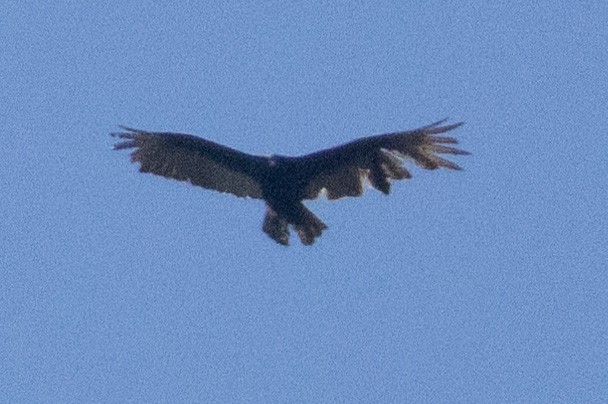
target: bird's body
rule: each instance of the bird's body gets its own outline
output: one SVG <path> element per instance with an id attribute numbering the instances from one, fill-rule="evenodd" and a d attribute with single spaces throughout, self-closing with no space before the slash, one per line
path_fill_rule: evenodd
<path id="1" fill-rule="evenodd" d="M 409 158 L 422 168 L 435 169 L 441 166 L 452 169 L 460 169 L 457 165 L 436 155 L 435 153 L 469 154 L 465 151 L 442 145 L 457 143 L 455 139 L 436 135 L 458 128 L 462 123 L 441 126 L 441 121 L 416 130 L 361 138 L 346 144 L 299 157 L 292 157 L 275 155 L 268 157 L 250 155 L 196 136 L 176 133 L 149 132 L 124 127 L 125 131 L 113 135 L 126 140 L 115 145 L 115 149 L 136 148 L 131 155 L 131 161 L 141 163 L 140 172 L 147 172 L 182 181 L 188 181 L 195 185 L 244 197 L 265 200 L 267 208 L 262 230 L 280 244 L 288 245 L 289 239 L 289 225 L 293 226 L 304 244 L 311 245 L 327 226 L 303 204 L 302 200 L 313 199 L 323 192 L 330 201 L 347 196 L 360 196 L 364 190 L 363 186 L 365 179 L 375 188 L 386 194 L 390 192 L 390 180 L 410 179 L 411 175 L 402 165 L 402 159 Z"/>

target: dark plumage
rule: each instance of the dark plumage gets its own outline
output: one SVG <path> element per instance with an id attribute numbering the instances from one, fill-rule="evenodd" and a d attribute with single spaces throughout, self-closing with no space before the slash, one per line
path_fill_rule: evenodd
<path id="1" fill-rule="evenodd" d="M 237 196 L 263 199 L 266 203 L 266 214 L 263 224 L 263 231 L 280 244 L 287 245 L 289 241 L 289 225 L 293 226 L 303 244 L 309 245 L 328 227 L 303 204 L 302 200 L 315 198 L 323 192 L 330 201 L 347 196 L 360 196 L 364 190 L 363 185 L 366 180 L 375 188 L 386 194 L 390 193 L 391 181 L 411 178 L 411 173 L 402 166 L 403 159 L 411 159 L 419 166 L 426 169 L 435 169 L 442 167 L 459 170 L 459 165 L 439 157 L 436 153 L 444 154 L 465 155 L 470 153 L 445 145 L 458 143 L 454 138 L 440 135 L 459 127 L 462 123 L 446 125 L 441 121 L 418 129 L 361 138 L 339 146 L 299 157 L 274 156 L 266 157 L 250 155 L 205 139 L 187 134 L 152 132 L 123 127 L 124 131 L 112 135 L 126 140 L 114 145 L 115 150 L 135 148 L 131 155 L 131 161 L 141 163 L 140 171 L 175 179 L 213 190 L 231 193 Z"/>

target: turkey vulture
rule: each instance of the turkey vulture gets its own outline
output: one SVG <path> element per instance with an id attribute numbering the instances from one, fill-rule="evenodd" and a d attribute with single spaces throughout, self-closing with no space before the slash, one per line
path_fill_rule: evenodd
<path id="1" fill-rule="evenodd" d="M 347 196 L 359 196 L 363 194 L 366 180 L 373 187 L 386 194 L 390 193 L 391 180 L 409 179 L 412 175 L 402 165 L 404 159 L 412 159 L 419 166 L 425 169 L 436 169 L 440 167 L 459 170 L 459 166 L 434 154 L 438 152 L 465 156 L 468 152 L 444 145 L 457 143 L 456 139 L 441 135 L 458 127 L 463 123 L 447 124 L 443 120 L 418 129 L 361 138 L 339 146 L 298 157 L 273 155 L 268 157 L 250 155 L 196 136 L 178 133 L 152 132 L 120 126 L 125 131 L 111 135 L 126 140 L 115 144 L 114 150 L 135 149 L 131 155 L 131 161 L 140 163 L 140 172 L 150 173 L 182 181 L 188 181 L 194 185 L 239 196 L 265 200 L 266 213 L 263 223 L 263 231 L 279 244 L 288 245 L 290 233 L 289 226 L 293 226 L 303 244 L 311 245 L 328 227 L 303 204 L 303 200 L 315 198 L 323 193 L 330 201 Z"/>

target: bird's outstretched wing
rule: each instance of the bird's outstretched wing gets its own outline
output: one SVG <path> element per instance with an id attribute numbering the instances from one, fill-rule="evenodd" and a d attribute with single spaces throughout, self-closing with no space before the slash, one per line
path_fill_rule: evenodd
<path id="1" fill-rule="evenodd" d="M 467 155 L 468 152 L 444 145 L 457 143 L 456 139 L 441 135 L 458 127 L 463 123 L 444 125 L 445 119 L 419 129 L 403 132 L 398 132 L 362 138 L 339 146 L 300 157 L 299 165 L 308 178 L 302 199 L 313 199 L 323 192 L 330 201 L 347 196 L 360 196 L 364 191 L 364 183 L 367 181 L 375 188 L 386 194 L 390 192 L 390 180 L 398 180 L 411 178 L 410 172 L 402 166 L 404 161 L 410 159 L 417 165 L 425 169 L 435 169 L 443 167 L 455 170 L 461 169 L 458 165 L 437 155 L 442 154 Z"/>
<path id="2" fill-rule="evenodd" d="M 150 132 L 120 126 L 125 131 L 111 134 L 126 141 L 116 143 L 113 149 L 117 150 L 134 148 L 131 157 L 131 161 L 141 163 L 140 172 L 150 173 L 182 181 L 188 181 L 195 185 L 214 190 L 233 194 L 240 197 L 263 198 L 258 179 L 267 167 L 266 160 L 262 157 L 250 155 L 196 136 L 175 133 Z"/>

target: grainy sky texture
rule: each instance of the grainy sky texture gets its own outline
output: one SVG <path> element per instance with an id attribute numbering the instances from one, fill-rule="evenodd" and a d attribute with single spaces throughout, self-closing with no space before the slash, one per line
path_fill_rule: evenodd
<path id="1" fill-rule="evenodd" d="M 608 2 L 417 2 L 140 2 L 46 2 L 4 1 L 0 3 L 0 209 L 0 402 L 310 402 L 601 402 L 608 398 L 608 191 Z M 254 154 L 304 154 L 363 136 L 421 126 L 446 117 L 467 122 L 454 133 L 472 156 L 454 158 L 466 171 L 424 171 L 410 166 L 415 178 L 395 184 L 389 198 L 371 189 L 361 198 L 308 203 L 329 228 L 314 246 L 279 247 L 261 232 L 263 204 L 140 173 L 125 152 L 113 152 L 110 134 L 120 124 L 146 129 L 190 132 Z"/>

